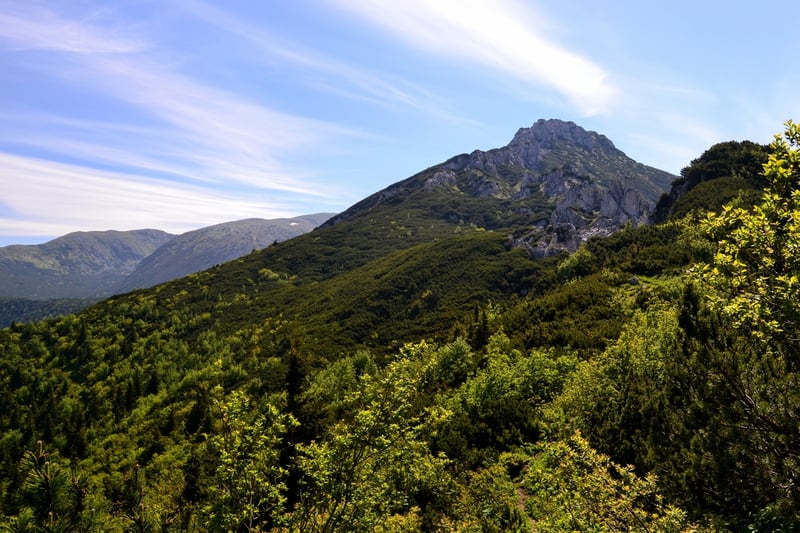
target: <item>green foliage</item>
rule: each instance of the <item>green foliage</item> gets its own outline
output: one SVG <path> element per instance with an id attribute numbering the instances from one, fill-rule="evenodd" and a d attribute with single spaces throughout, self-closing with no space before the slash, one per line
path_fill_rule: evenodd
<path id="1" fill-rule="evenodd" d="M 771 522 L 791 530 L 797 500 L 792 490 L 786 491 L 795 476 L 791 448 L 797 443 L 793 426 L 798 404 L 796 374 L 776 369 L 776 356 L 763 352 L 761 343 L 744 336 L 711 306 L 706 296 L 695 286 L 688 286 L 682 298 L 679 321 L 683 335 L 674 359 L 667 367 L 667 375 L 674 391 L 671 438 L 654 444 L 662 460 L 662 476 L 666 490 L 676 495 L 683 507 L 695 514 L 703 514 L 729 529 L 740 530 L 749 527 L 755 517 L 765 513 L 772 516 Z"/>
<path id="2" fill-rule="evenodd" d="M 88 504 L 88 487 L 86 479 L 76 471 L 67 469 L 59 460 L 58 455 L 46 451 L 40 440 L 36 446 L 36 450 L 27 451 L 19 464 L 23 480 L 19 493 L 19 503 L 21 507 L 19 514 L 4 525 L 11 531 L 35 531 L 58 532 L 100 531 L 99 524 L 95 523 L 92 510 Z"/>
<path id="3" fill-rule="evenodd" d="M 515 345 L 528 349 L 538 347 L 559 347 L 589 351 L 601 351 L 608 341 L 617 337 L 627 313 L 625 308 L 615 304 L 620 287 L 627 285 L 629 277 L 623 274 L 606 271 L 570 282 L 535 297 L 525 299 L 504 314 L 499 321 Z"/>
<path id="4" fill-rule="evenodd" d="M 462 338 L 458 338 L 435 352 L 427 369 L 426 381 L 433 383 L 441 383 L 452 387 L 463 383 L 469 375 L 473 373 L 477 367 L 477 358 L 469 345 Z"/>
<path id="5" fill-rule="evenodd" d="M 377 371 L 377 366 L 370 353 L 365 351 L 361 351 L 353 356 L 344 357 L 335 361 L 315 374 L 298 398 L 303 412 L 303 418 L 305 425 L 313 422 L 324 427 L 330 427 L 347 415 L 350 406 L 350 397 L 357 389 L 361 379 L 365 374 L 374 375 Z"/>
<path id="6" fill-rule="evenodd" d="M 687 193 L 679 197 L 672 208 L 670 220 L 679 220 L 691 214 L 704 214 L 708 212 L 720 212 L 726 204 L 736 201 L 740 204 L 749 208 L 757 204 L 763 193 L 763 186 L 755 186 L 739 175 L 728 177 L 721 177 L 713 180 L 700 183 Z"/>
<path id="7" fill-rule="evenodd" d="M 453 414 L 443 425 L 434 441 L 436 446 L 461 464 L 462 468 L 474 467 L 495 460 L 500 453 L 513 450 L 528 442 L 537 441 L 539 434 L 539 408 L 560 391 L 563 381 L 576 365 L 578 359 L 571 353 L 558 354 L 554 351 L 533 350 L 526 356 L 515 350 L 509 350 L 509 339 L 500 331 L 494 335 L 489 343 L 484 366 L 475 372 L 457 389 L 443 399 L 444 407 Z"/>
<path id="8" fill-rule="evenodd" d="M 792 511 L 800 502 L 794 489 L 799 484 L 797 451 L 800 447 L 800 377 L 797 358 L 800 327 L 797 304 L 800 288 L 800 256 L 798 252 L 800 225 L 800 127 L 789 120 L 784 134 L 776 136 L 763 171 L 769 185 L 760 204 L 749 210 L 728 205 L 720 214 L 709 215 L 701 228 L 716 245 L 713 261 L 696 266 L 692 278 L 699 289 L 687 295 L 683 323 L 688 333 L 685 350 L 690 356 L 690 372 L 681 372 L 683 387 L 694 401 L 704 396 L 711 412 L 704 412 L 690 403 L 685 410 L 708 417 L 706 424 L 717 430 L 701 444 L 707 450 L 723 441 L 728 452 L 720 456 L 714 470 L 723 472 L 724 458 L 747 484 L 737 481 L 729 483 L 729 499 L 716 497 L 704 503 L 737 517 L 743 523 L 747 518 L 730 502 L 737 494 L 752 493 L 746 507 L 751 515 L 769 514 L 771 523 L 795 524 Z"/>
<path id="9" fill-rule="evenodd" d="M 415 404 L 425 376 L 425 367 L 418 355 L 425 347 L 407 347 L 403 358 L 390 364 L 378 375 L 363 374 L 356 389 L 345 399 L 350 408 L 348 416 L 331 428 L 324 440 L 299 446 L 299 466 L 303 474 L 300 505 L 292 517 L 293 528 L 303 531 L 370 531 L 392 516 L 416 512 L 414 506 L 418 493 L 434 494 L 445 489 L 447 484 L 446 459 L 431 453 L 425 441 L 428 434 L 448 416 L 448 412 L 434 408 L 420 408 Z"/>
<path id="10" fill-rule="evenodd" d="M 329 351 L 331 342 L 343 338 L 351 342 L 355 340 L 379 349 L 398 341 L 412 341 L 439 336 L 459 322 L 473 310 L 474 306 L 494 299 L 509 300 L 536 284 L 539 265 L 526 258 L 520 250 L 506 250 L 503 245 L 504 239 L 496 234 L 478 232 L 432 244 L 421 245 L 391 254 L 366 266 L 340 276 L 330 282 L 297 290 L 295 296 L 303 309 L 318 310 L 316 314 L 295 317 L 307 337 L 322 336 Z"/>
<path id="11" fill-rule="evenodd" d="M 697 267 L 698 278 L 711 287 L 715 300 L 724 313 L 732 318 L 736 326 L 746 328 L 755 336 L 763 338 L 780 338 L 786 342 L 793 342 L 793 334 L 781 334 L 799 328 L 800 311 L 797 305 L 800 287 L 800 126 L 789 121 L 783 136 L 776 136 L 768 162 L 764 165 L 764 173 L 769 182 L 769 187 L 761 203 L 750 212 L 742 208 L 727 207 L 718 215 L 711 214 L 703 225 L 710 238 L 719 241 L 713 264 Z"/>
<path id="12" fill-rule="evenodd" d="M 800 127 L 789 120 L 783 135 L 776 135 L 764 173 L 770 184 L 763 201 L 750 212 L 737 208 L 727 209 L 718 216 L 710 216 L 704 227 L 712 239 L 719 239 L 713 263 L 699 266 L 696 275 L 708 289 L 713 307 L 745 335 L 737 344 L 734 360 L 722 366 L 731 394 L 742 404 L 746 426 L 758 436 L 749 443 L 763 453 L 775 483 L 796 485 L 800 480 L 795 473 L 800 467 L 795 451 L 800 447 L 800 396 L 797 392 L 800 381 L 797 353 L 800 346 L 800 313 L 797 304 L 800 291 Z M 786 497 L 795 503 L 794 491 L 789 491 Z"/>
<path id="13" fill-rule="evenodd" d="M 694 260 L 691 250 L 677 244 L 684 230 L 680 223 L 667 223 L 653 226 L 626 227 L 605 239 L 590 239 L 584 246 L 596 259 L 594 272 L 603 269 L 610 269 L 636 275 L 678 274 L 690 263 Z"/>
<path id="14" fill-rule="evenodd" d="M 670 305 L 654 303 L 646 310 L 635 313 L 628 322 L 618 340 L 595 359 L 583 362 L 567 384 L 559 398 L 550 408 L 560 413 L 550 427 L 559 427 L 562 434 L 573 428 L 580 429 L 598 449 L 613 455 L 615 459 L 640 466 L 644 472 L 658 467 L 658 461 L 652 456 L 654 447 L 671 434 L 671 421 L 668 416 L 670 397 L 664 386 L 667 381 L 665 368 L 671 355 L 675 353 L 679 336 L 677 311 Z"/>
<path id="15" fill-rule="evenodd" d="M 564 281 L 568 281 L 574 278 L 581 277 L 592 273 L 597 263 L 596 259 L 592 253 L 585 246 L 581 246 L 575 252 L 571 254 L 560 263 L 558 264 L 557 273 L 560 279 Z"/>
<path id="16" fill-rule="evenodd" d="M 650 531 L 669 532 L 690 531 L 683 512 L 665 503 L 659 494 L 654 476 L 638 477 L 632 468 L 615 464 L 606 456 L 597 453 L 580 434 L 576 433 L 567 440 L 540 445 L 525 474 L 524 486 L 528 496 L 526 508 L 533 521 L 534 530 L 544 532 L 585 532 Z"/>
<path id="17" fill-rule="evenodd" d="M 208 518 L 205 522 L 211 530 L 260 531 L 279 524 L 284 512 L 287 470 L 279 463 L 283 440 L 290 428 L 298 423 L 291 416 L 282 412 L 280 406 L 270 403 L 260 406 L 252 406 L 250 401 L 242 391 L 235 391 L 225 398 L 215 398 L 214 403 L 219 412 L 216 418 L 219 425 L 207 441 L 209 456 L 215 458 L 216 467 L 206 482 L 206 503 L 201 513 Z M 222 389 L 218 387 L 211 393 L 217 396 L 221 395 Z"/>
<path id="18" fill-rule="evenodd" d="M 443 529 L 450 531 L 507 533 L 531 531 L 531 522 L 525 514 L 524 501 L 520 494 L 521 490 L 517 481 L 512 478 L 510 470 L 516 470 L 517 464 L 507 465 L 507 459 L 513 461 L 516 457 L 505 454 L 496 462 L 486 467 L 467 472 L 459 483 L 458 498 L 453 504 L 452 515 L 444 520 Z"/>
<path id="19" fill-rule="evenodd" d="M 0 298 L 0 328 L 11 326 L 15 322 L 33 322 L 77 312 L 97 302 L 97 299 L 89 298 L 64 298 L 44 300 L 33 300 L 21 298 Z"/>

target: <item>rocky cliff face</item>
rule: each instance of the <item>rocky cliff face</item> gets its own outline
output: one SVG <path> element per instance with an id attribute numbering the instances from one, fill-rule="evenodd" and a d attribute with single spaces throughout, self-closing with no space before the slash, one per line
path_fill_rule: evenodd
<path id="1" fill-rule="evenodd" d="M 628 223 L 636 225 L 646 223 L 659 196 L 667 190 L 676 176 L 635 162 L 618 149 L 605 136 L 584 129 L 571 122 L 556 120 L 538 120 L 531 128 L 521 128 L 506 147 L 486 151 L 476 150 L 469 154 L 462 154 L 394 185 L 362 201 L 332 220 L 331 224 L 375 210 L 386 204 L 414 200 L 420 192 L 495 199 L 493 207 L 530 215 L 524 225 L 487 227 L 496 230 L 509 230 L 513 244 L 527 249 L 533 256 L 540 257 L 566 251 L 573 251 L 588 238 L 610 234 Z"/>
<path id="2" fill-rule="evenodd" d="M 548 197 L 554 199 L 555 207 L 546 224 L 540 222 L 534 230 L 515 240 L 515 244 L 526 248 L 534 257 L 542 257 L 563 251 L 574 251 L 587 239 L 597 236 L 607 236 L 629 223 L 635 226 L 648 222 L 652 203 L 645 199 L 632 182 L 613 181 L 606 187 L 598 187 L 596 183 L 590 180 L 581 179 L 572 174 L 560 170 L 546 175 L 543 183 L 548 193 Z"/>

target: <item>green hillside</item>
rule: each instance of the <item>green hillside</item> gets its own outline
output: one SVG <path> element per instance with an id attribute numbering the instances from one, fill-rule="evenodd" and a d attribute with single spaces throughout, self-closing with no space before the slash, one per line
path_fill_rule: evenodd
<path id="1" fill-rule="evenodd" d="M 77 312 L 98 301 L 98 299 L 82 298 L 70 298 L 43 300 L 34 300 L 22 298 L 8 298 L 0 297 L 0 327 L 7 327 L 16 322 L 33 322 Z"/>
<path id="2" fill-rule="evenodd" d="M 536 260 L 514 243 L 551 207 L 545 196 L 528 195 L 525 210 L 501 195 L 477 196 L 460 190 L 413 188 L 367 203 L 323 228 L 185 278 L 105 300 L 76 315 L 0 330 L 0 528 L 16 531 L 789 531 L 797 530 L 800 397 L 797 371 L 799 244 L 800 131 L 790 123 L 762 177 L 769 193 L 753 208 L 740 200 L 751 188 L 722 175 L 696 181 L 677 201 L 702 187 L 713 216 L 695 199 L 686 215 L 655 226 L 628 224 L 609 236 L 589 239 L 574 252 Z M 720 211 L 718 194 L 736 201 Z M 423 185 L 435 172 L 417 176 Z"/>
<path id="3" fill-rule="evenodd" d="M 769 156 L 770 148 L 748 141 L 731 141 L 715 144 L 681 171 L 681 177 L 673 182 L 671 191 L 661 197 L 656 205 L 653 218 L 655 222 L 662 222 L 668 219 L 679 219 L 694 211 L 718 211 L 722 206 L 738 197 L 740 202 L 752 207 L 760 200 L 761 193 L 767 184 L 762 174 L 762 169 Z"/>

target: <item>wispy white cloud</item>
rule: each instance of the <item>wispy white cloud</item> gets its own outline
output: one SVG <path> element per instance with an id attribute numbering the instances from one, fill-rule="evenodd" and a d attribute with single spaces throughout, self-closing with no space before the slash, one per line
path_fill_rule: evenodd
<path id="1" fill-rule="evenodd" d="M 266 152 L 259 157 L 231 156 L 231 151 L 213 145 L 203 146 L 208 141 L 171 128 L 144 126 L 70 118 L 33 112 L 27 113 L 5 113 L 0 110 L 0 146 L 16 146 L 90 165 L 99 165 L 129 172 L 133 171 L 203 185 L 218 185 L 226 183 L 238 183 L 266 190 L 291 192 L 314 197 L 326 196 L 332 191 L 323 184 L 314 184 L 316 177 L 306 169 L 275 163 L 269 167 Z"/>
<path id="2" fill-rule="evenodd" d="M 43 75 L 52 76 L 77 88 L 124 104 L 137 113 L 126 119 L 154 124 L 155 140 L 143 135 L 129 137 L 127 144 L 132 152 L 141 148 L 150 153 L 137 155 L 144 168 L 167 167 L 189 180 L 235 182 L 266 189 L 304 194 L 321 194 L 319 185 L 308 182 L 308 172 L 298 176 L 297 169 L 283 163 L 288 156 L 313 148 L 330 145 L 334 139 L 357 135 L 354 131 L 323 121 L 285 113 L 248 99 L 236 93 L 218 88 L 180 72 L 175 66 L 155 59 L 157 54 L 144 38 L 115 41 L 113 35 L 88 22 L 34 6 L 5 14 L 11 26 L 0 30 L 0 42 L 10 42 L 16 50 L 42 49 L 59 55 L 64 61 L 39 65 Z M 109 155 L 122 152 L 117 148 L 104 148 L 96 152 Z M 92 142 L 100 146 L 106 145 L 108 140 L 96 135 Z M 56 152 L 67 146 L 63 143 L 53 147 Z"/>
<path id="3" fill-rule="evenodd" d="M 618 91 L 603 68 L 590 60 L 549 40 L 537 31 L 537 17 L 530 9 L 512 0 L 345 0 L 328 0 L 333 3 L 393 32 L 397 37 L 423 50 L 487 66 L 510 77 L 540 87 L 545 86 L 558 92 L 582 113 L 592 115 L 608 111 L 616 99 Z"/>
<path id="4" fill-rule="evenodd" d="M 99 56 L 85 57 L 80 68 L 82 77 L 93 80 L 93 89 L 135 106 L 141 112 L 160 121 L 160 136 L 172 139 L 169 144 L 175 155 L 197 165 L 193 171 L 211 179 L 240 182 L 269 189 L 283 190 L 312 194 L 316 187 L 300 180 L 280 162 L 288 154 L 325 145 L 332 139 L 356 133 L 326 122 L 287 114 L 247 100 L 239 95 L 203 84 L 146 58 L 127 57 L 122 60 Z"/>
<path id="5" fill-rule="evenodd" d="M 77 230 L 132 229 L 152 227 L 178 233 L 214 223 L 251 217 L 270 218 L 296 215 L 298 206 L 290 202 L 262 201 L 250 190 L 239 195 L 127 173 L 108 171 L 4 153 L 0 153 L 0 189 L 4 190 L 0 206 L 6 214 L 0 221 L 0 235 L 58 235 Z"/>
<path id="6" fill-rule="evenodd" d="M 0 1 L 0 42 L 4 43 L 4 47 L 16 50 L 42 50 L 86 54 L 112 54 L 137 52 L 145 49 L 145 43 L 128 32 L 113 21 L 108 10 L 98 10 L 92 13 L 84 14 L 78 19 L 66 19 L 54 11 L 37 2 Z"/>
<path id="7" fill-rule="evenodd" d="M 178 163 L 165 156 L 168 145 L 160 132 L 156 128 L 137 127 L 87 120 L 72 119 L 33 112 L 27 113 L 0 113 L 0 146 L 15 147 L 59 157 L 121 169 L 178 177 L 190 175 L 192 170 L 185 164 Z M 214 183 L 200 175 L 194 175 L 191 181 Z"/>
<path id="8" fill-rule="evenodd" d="M 448 110 L 448 103 L 429 89 L 418 84 L 389 73 L 377 71 L 374 66 L 367 70 L 342 61 L 302 44 L 285 39 L 225 10 L 202 0 L 180 0 L 185 13 L 246 42 L 264 63 L 283 62 L 295 69 L 304 70 L 313 74 L 303 81 L 311 88 L 338 96 L 379 106 L 417 109 L 429 115 L 460 124 L 471 122 L 462 115 Z"/>

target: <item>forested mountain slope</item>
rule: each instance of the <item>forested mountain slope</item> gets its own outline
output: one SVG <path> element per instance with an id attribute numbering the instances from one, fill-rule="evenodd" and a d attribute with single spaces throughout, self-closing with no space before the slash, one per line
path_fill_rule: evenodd
<path id="1" fill-rule="evenodd" d="M 694 210 L 704 212 L 709 210 L 717 211 L 725 204 L 740 196 L 739 200 L 751 207 L 760 200 L 762 192 L 767 183 L 762 174 L 763 166 L 767 161 L 770 150 L 768 146 L 764 146 L 748 141 L 739 142 L 730 141 L 714 145 L 682 171 L 681 178 L 673 182 L 670 192 L 662 196 L 657 203 L 652 218 L 655 223 L 664 222 L 669 219 L 680 219 Z"/>
<path id="2" fill-rule="evenodd" d="M 530 247 L 520 246 L 529 220 L 498 196 L 470 196 L 458 187 L 411 190 L 361 206 L 318 230 L 177 281 L 111 298 L 73 316 L 0 330 L 0 497 L 3 525 L 15 530 L 136 531 L 790 531 L 797 526 L 798 375 L 796 361 L 800 260 L 796 256 L 800 131 L 792 124 L 775 144 L 763 177 L 769 192 L 755 208 L 735 206 L 657 225 L 627 224 L 610 236 L 590 238 L 573 253 L 533 260 Z"/>

